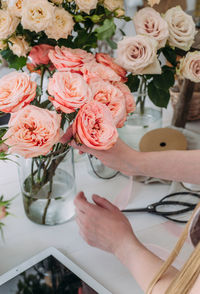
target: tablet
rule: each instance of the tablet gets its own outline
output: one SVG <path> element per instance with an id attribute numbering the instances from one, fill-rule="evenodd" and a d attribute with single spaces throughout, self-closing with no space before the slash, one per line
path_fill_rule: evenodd
<path id="1" fill-rule="evenodd" d="M 50 247 L 26 261 L 17 267 L 0 276 L 0 294 L 24 294 L 28 293 L 35 294 L 94 294 L 98 293 L 103 294 L 113 294 L 102 285 L 83 270 L 77 265 L 55 248 Z"/>

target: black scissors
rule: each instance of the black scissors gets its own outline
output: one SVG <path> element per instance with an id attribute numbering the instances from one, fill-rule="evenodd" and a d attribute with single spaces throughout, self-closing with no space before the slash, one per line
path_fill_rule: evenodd
<path id="1" fill-rule="evenodd" d="M 181 215 L 188 212 L 193 211 L 197 204 L 200 200 L 200 194 L 196 193 L 188 192 L 176 192 L 178 193 L 173 193 L 166 196 L 159 201 L 151 204 L 144 208 L 128 209 L 122 210 L 122 212 L 146 212 L 164 217 L 172 221 L 179 223 L 187 223 L 188 220 L 182 220 L 178 218 Z M 181 196 L 190 195 L 192 200 L 193 197 L 195 203 L 190 202 L 183 199 L 179 200 L 176 199 L 175 196 Z M 164 205 L 167 209 L 164 211 L 161 209 Z M 173 208 L 178 206 L 177 210 L 173 210 Z"/>

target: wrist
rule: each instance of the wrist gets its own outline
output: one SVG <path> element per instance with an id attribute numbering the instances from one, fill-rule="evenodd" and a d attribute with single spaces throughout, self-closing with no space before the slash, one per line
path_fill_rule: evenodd
<path id="1" fill-rule="evenodd" d="M 145 173 L 143 169 L 144 165 L 144 153 L 139 151 L 134 150 L 132 149 L 131 155 L 128 161 L 129 168 L 130 172 L 130 175 L 134 175 L 132 176 L 139 175 L 145 175 Z"/>
<path id="2" fill-rule="evenodd" d="M 136 237 L 133 232 L 133 234 L 132 235 L 128 235 L 126 238 L 122 238 L 120 241 L 120 245 L 118 246 L 117 247 L 114 253 L 114 254 L 118 260 L 119 259 L 121 263 L 125 265 L 126 267 L 130 268 L 132 261 L 132 257 L 134 257 L 137 253 L 139 249 L 140 251 L 143 246 Z"/>

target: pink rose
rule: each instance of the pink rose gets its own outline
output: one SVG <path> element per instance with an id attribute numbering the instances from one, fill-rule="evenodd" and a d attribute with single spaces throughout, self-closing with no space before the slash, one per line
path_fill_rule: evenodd
<path id="1" fill-rule="evenodd" d="M 54 49 L 54 47 L 50 45 L 46 44 L 42 44 L 32 47 L 32 48 L 29 54 L 31 61 L 36 67 L 38 65 L 49 64 L 50 60 L 48 56 L 49 51 L 53 49 Z"/>
<path id="2" fill-rule="evenodd" d="M 76 73 L 66 72 L 56 72 L 50 80 L 49 78 L 48 92 L 54 97 L 49 97 L 49 99 L 53 104 L 57 110 L 61 110 L 66 113 L 70 113 L 74 112 L 78 109 L 83 105 L 92 99 L 92 94 L 91 90 L 88 85 L 85 81 L 82 76 Z"/>
<path id="3" fill-rule="evenodd" d="M 4 218 L 4 216 L 5 218 L 7 214 L 6 210 L 6 207 L 4 206 L 0 206 L 0 220 Z"/>
<path id="4" fill-rule="evenodd" d="M 13 72 L 6 75 L 0 79 L 0 111 L 8 113 L 11 112 L 15 112 L 22 108 L 31 102 L 35 98 L 36 94 L 36 89 L 37 85 L 35 82 L 31 81 L 30 77 L 27 73 Z"/>
<path id="5" fill-rule="evenodd" d="M 96 55 L 96 59 L 98 63 L 102 64 L 109 67 L 117 73 L 121 78 L 121 82 L 125 82 L 127 81 L 126 74 L 127 74 L 126 70 L 122 67 L 115 63 L 114 59 L 107 54 L 103 53 L 97 53 Z"/>
<path id="6" fill-rule="evenodd" d="M 13 114 L 12 114 L 8 125 L 9 129 L 2 139 L 6 139 L 6 143 L 10 146 L 10 152 L 18 154 L 26 158 L 35 157 L 42 155 L 46 155 L 52 148 L 54 144 L 58 143 L 61 136 L 61 131 L 60 126 L 61 120 L 61 116 L 54 111 L 45 110 L 31 105 L 29 105 L 24 108 Z"/>
<path id="7" fill-rule="evenodd" d="M 168 24 L 161 16 L 157 11 L 152 8 L 148 7 L 145 7 L 137 12 L 133 18 L 134 26 L 135 24 L 135 29 L 137 34 L 146 35 L 155 38 L 158 42 L 158 49 L 164 47 L 166 43 L 169 36 L 169 33 Z"/>
<path id="8" fill-rule="evenodd" d="M 117 128 L 122 127 L 124 123 L 126 120 L 127 115 L 126 110 L 126 106 L 124 97 L 121 91 L 116 87 L 109 82 L 99 79 L 97 80 L 91 80 L 89 84 L 92 90 L 94 100 L 100 102 L 104 104 L 108 107 L 111 112 L 114 122 Z"/>
<path id="9" fill-rule="evenodd" d="M 7 152 L 8 151 L 8 147 L 5 143 L 1 143 L 3 144 L 0 144 L 0 152 Z"/>
<path id="10" fill-rule="evenodd" d="M 126 103 L 126 108 L 127 114 L 134 112 L 136 107 L 136 103 L 135 103 L 133 95 L 130 91 L 129 87 L 128 86 L 124 84 L 119 82 L 120 83 L 114 83 L 114 84 L 122 93 L 125 99 Z"/>
<path id="11" fill-rule="evenodd" d="M 57 70 L 62 71 L 69 71 L 72 69 L 78 69 L 78 68 L 83 66 L 83 64 L 89 62 L 94 59 L 94 57 L 91 53 L 87 53 L 87 52 L 81 49 L 74 49 L 63 47 L 59 48 L 61 47 L 55 46 L 55 50 L 51 50 L 49 53 L 49 57 L 52 63 L 53 63 Z"/>
<path id="12" fill-rule="evenodd" d="M 118 136 L 117 130 L 113 121 L 111 113 L 107 107 L 101 103 L 95 101 L 91 101 L 83 106 L 78 113 L 76 118 L 73 124 L 73 134 L 77 141 L 84 144 L 90 148 L 98 150 L 105 150 L 109 149 L 116 143 Z"/>
<path id="13" fill-rule="evenodd" d="M 108 81 L 119 82 L 121 81 L 121 77 L 111 68 L 100 63 L 97 63 L 95 60 L 88 63 L 84 64 L 82 68 L 80 69 L 82 74 L 83 74 L 85 80 L 88 82 L 92 79 L 97 78 L 99 78 Z"/>

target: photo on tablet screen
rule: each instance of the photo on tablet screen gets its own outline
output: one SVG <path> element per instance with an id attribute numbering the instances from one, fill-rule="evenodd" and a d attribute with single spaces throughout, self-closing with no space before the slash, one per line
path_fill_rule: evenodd
<path id="1" fill-rule="evenodd" d="M 2 285 L 0 287 L 0 293 L 3 294 L 97 294 L 97 292 L 95 291 L 70 270 L 54 257 L 50 255 L 35 265 L 11 279 Z"/>

